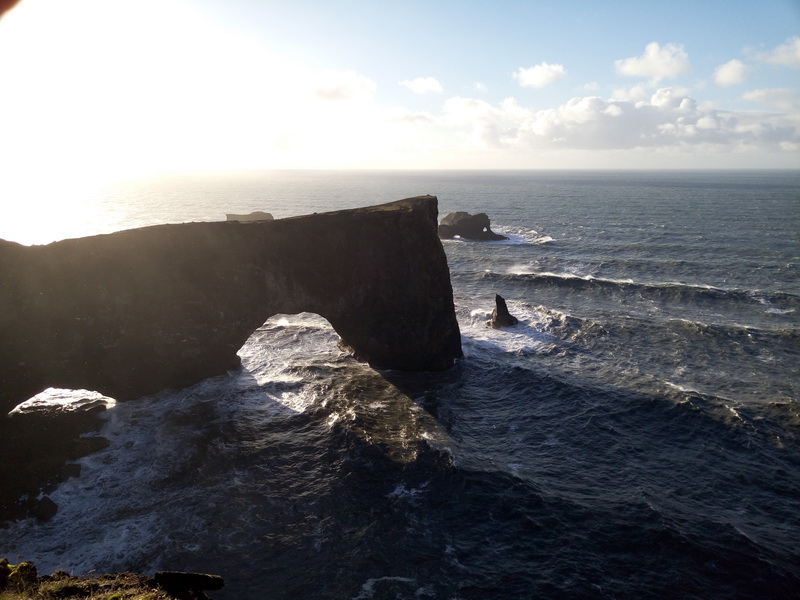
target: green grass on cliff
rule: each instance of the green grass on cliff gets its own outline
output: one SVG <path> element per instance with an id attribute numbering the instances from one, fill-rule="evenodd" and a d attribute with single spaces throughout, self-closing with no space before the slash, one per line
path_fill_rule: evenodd
<path id="1" fill-rule="evenodd" d="M 0 592 L 0 600 L 166 600 L 173 598 L 164 591 L 151 585 L 149 578 L 141 575 L 126 573 L 109 575 L 74 577 L 62 572 L 57 572 L 52 575 L 9 587 Z"/>

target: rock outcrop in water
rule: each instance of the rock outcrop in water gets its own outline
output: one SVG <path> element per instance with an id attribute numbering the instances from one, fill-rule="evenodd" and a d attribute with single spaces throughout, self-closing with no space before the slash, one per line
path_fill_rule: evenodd
<path id="1" fill-rule="evenodd" d="M 169 388 L 180 388 L 240 366 L 237 352 L 251 334 L 273 314 L 313 312 L 325 317 L 357 358 L 377 367 L 405 370 L 443 370 L 462 354 L 446 257 L 437 235 L 437 198 L 426 195 L 377 206 L 270 221 L 190 223 L 154 226 L 30 247 L 0 239 L 0 416 L 46 387 L 89 389 L 123 400 Z"/>
<path id="2" fill-rule="evenodd" d="M 492 313 L 490 324 L 492 328 L 498 329 L 504 327 L 511 327 L 518 324 L 518 319 L 509 313 L 505 299 L 501 296 L 496 294 L 495 300 L 496 306 Z"/>
<path id="3" fill-rule="evenodd" d="M 483 213 L 472 215 L 466 212 L 454 212 L 447 215 L 443 218 L 438 228 L 438 234 L 441 239 L 451 239 L 455 237 L 459 237 L 472 240 L 483 241 L 495 241 L 508 239 L 507 237 L 496 233 L 491 230 L 489 218 L 487 214 Z"/>

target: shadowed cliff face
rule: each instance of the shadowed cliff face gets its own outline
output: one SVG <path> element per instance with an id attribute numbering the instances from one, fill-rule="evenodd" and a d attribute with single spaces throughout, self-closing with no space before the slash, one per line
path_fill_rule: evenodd
<path id="1" fill-rule="evenodd" d="M 238 349 L 267 318 L 278 313 L 315 312 L 326 318 L 358 359 L 379 367 L 407 370 L 442 370 L 462 354 L 446 258 L 437 234 L 437 198 L 425 196 L 372 207 L 304 216 L 276 221 L 192 223 L 156 226 L 29 247 L 0 239 L 0 415 L 47 387 L 86 388 L 123 400 L 169 388 L 179 388 L 239 366 Z"/>

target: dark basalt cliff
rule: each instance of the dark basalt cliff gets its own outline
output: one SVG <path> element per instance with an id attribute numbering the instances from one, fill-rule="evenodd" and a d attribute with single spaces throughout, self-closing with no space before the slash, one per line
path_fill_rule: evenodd
<path id="1" fill-rule="evenodd" d="M 161 225 L 29 247 L 0 240 L 0 416 L 46 387 L 86 388 L 123 400 L 169 388 L 180 388 L 240 366 L 237 352 L 248 337 L 272 315 L 310 311 L 325 317 L 357 358 L 378 367 L 406 370 L 443 370 L 461 356 L 460 335 L 456 319 L 446 257 L 437 235 L 437 198 L 424 196 L 377 206 L 261 222 L 216 222 Z"/>

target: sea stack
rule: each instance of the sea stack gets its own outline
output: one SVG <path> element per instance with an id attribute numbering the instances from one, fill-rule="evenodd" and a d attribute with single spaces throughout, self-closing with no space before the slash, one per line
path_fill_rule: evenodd
<path id="1" fill-rule="evenodd" d="M 504 327 L 510 327 L 518 324 L 518 319 L 510 314 L 507 307 L 505 299 L 499 295 L 496 294 L 495 300 L 496 306 L 492 313 L 491 322 L 491 327 L 497 329 Z"/>
<path id="2" fill-rule="evenodd" d="M 488 215 L 484 213 L 473 215 L 466 212 L 454 212 L 447 215 L 443 218 L 438 228 L 438 234 L 441 239 L 450 239 L 457 237 L 479 241 L 496 241 L 509 239 L 507 237 L 496 233 L 491 230 L 490 221 Z"/>

